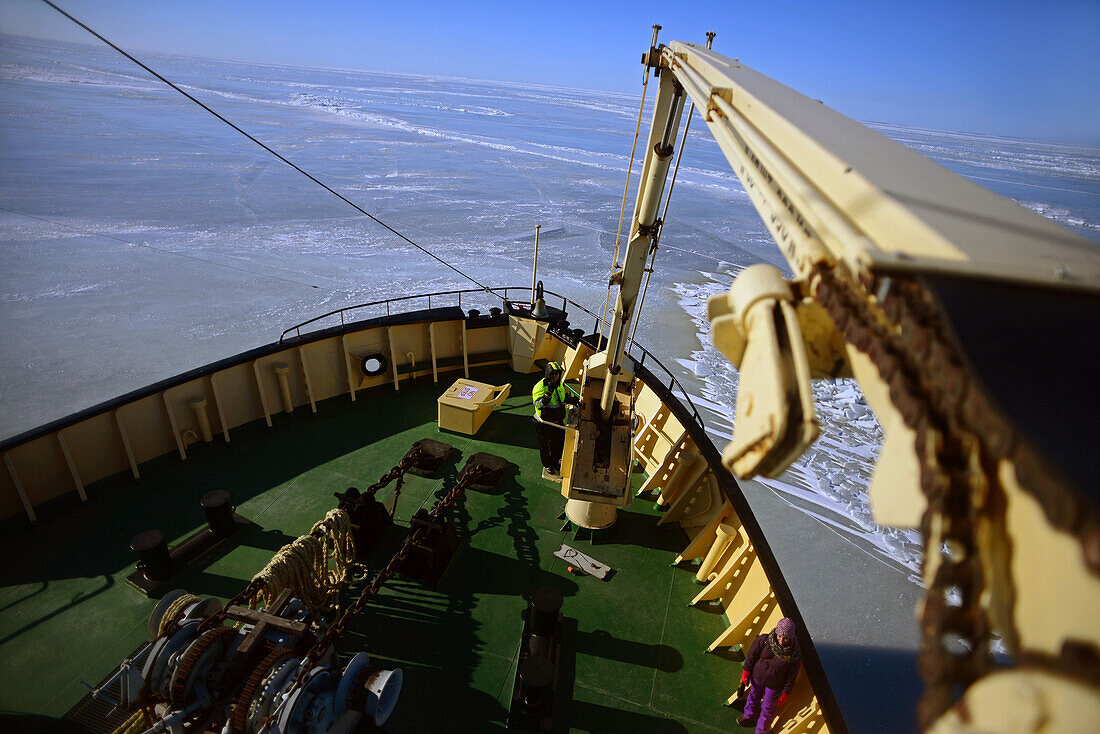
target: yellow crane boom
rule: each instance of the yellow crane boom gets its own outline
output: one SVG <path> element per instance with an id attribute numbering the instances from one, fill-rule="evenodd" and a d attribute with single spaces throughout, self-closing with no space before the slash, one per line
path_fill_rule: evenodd
<path id="1" fill-rule="evenodd" d="M 884 428 L 885 440 L 869 491 L 879 523 L 922 529 L 925 545 L 923 576 L 929 590 L 918 614 L 922 630 L 921 672 L 926 688 L 919 711 L 923 728 L 938 731 L 1076 731 L 1100 720 L 1100 504 L 1097 490 L 1096 337 L 1100 332 L 1100 247 L 986 190 L 820 103 L 703 46 L 677 42 L 650 49 L 642 61 L 658 70 L 665 95 L 685 95 L 694 102 L 794 272 L 790 282 L 772 265 L 752 265 L 708 305 L 714 343 L 740 370 L 734 436 L 722 458 L 738 477 L 776 476 L 818 436 L 811 379 L 854 375 Z M 649 146 L 644 171 L 660 164 L 661 149 Z M 1008 655 L 992 656 L 992 639 L 1002 639 Z M 661 138 L 663 121 L 655 115 L 650 141 Z"/>

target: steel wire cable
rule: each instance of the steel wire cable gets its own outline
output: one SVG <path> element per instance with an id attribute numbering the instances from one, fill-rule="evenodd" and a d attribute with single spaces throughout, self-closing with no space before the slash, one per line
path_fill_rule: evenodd
<path id="1" fill-rule="evenodd" d="M 474 283 L 486 292 L 503 297 L 473 277 L 452 265 L 390 226 L 355 203 L 226 118 L 219 113 L 160 74 L 54 3 L 50 0 L 42 0 L 42 2 L 174 90 L 278 159 L 286 164 L 382 227 L 459 275 Z"/>
<path id="2" fill-rule="evenodd" d="M 625 208 L 628 196 L 633 163 L 636 155 L 636 150 L 640 132 L 640 127 L 643 117 L 650 73 L 650 66 L 646 63 L 643 74 L 643 91 L 627 171 L 616 238 L 611 270 L 613 275 L 618 266 L 622 228 L 625 215 Z M 607 316 L 610 305 L 610 295 L 613 287 L 611 277 L 609 280 L 605 304 L 601 316 L 601 323 L 599 335 L 597 339 L 597 348 L 602 344 L 603 334 L 607 324 Z M 655 24 L 651 41 L 651 49 L 655 47 L 660 26 Z"/>
<path id="3" fill-rule="evenodd" d="M 659 221 L 661 222 L 652 245 L 649 268 L 646 272 L 646 278 L 642 292 L 641 298 L 636 311 L 634 323 L 630 338 L 630 349 L 633 349 L 635 337 L 640 321 L 641 310 L 644 303 L 651 275 L 652 275 L 656 252 L 659 245 L 670 202 L 676 181 L 690 126 L 695 107 L 694 101 L 692 102 L 689 109 L 668 191 L 664 201 L 664 207 Z"/>

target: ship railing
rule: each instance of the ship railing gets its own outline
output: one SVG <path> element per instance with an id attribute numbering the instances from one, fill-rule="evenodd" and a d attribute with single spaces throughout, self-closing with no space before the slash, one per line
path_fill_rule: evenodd
<path id="1" fill-rule="evenodd" d="M 300 339 L 305 328 L 307 333 L 324 329 L 321 323 L 331 319 L 334 327 L 338 317 L 341 329 L 354 321 L 350 316 L 352 312 L 361 312 L 376 309 L 378 315 L 391 316 L 396 310 L 395 305 L 402 304 L 402 311 L 407 311 L 410 302 L 423 301 L 428 309 L 445 307 L 469 308 L 501 303 L 501 297 L 505 305 L 518 304 L 530 305 L 531 287 L 504 287 L 490 289 L 461 289 L 395 297 L 339 308 L 312 318 L 285 329 L 280 335 L 279 344 L 283 343 L 291 334 Z M 690 410 L 692 418 L 700 428 L 705 428 L 704 420 L 689 394 L 676 377 L 659 359 L 637 342 L 633 342 L 627 354 L 636 366 L 644 367 L 655 378 L 666 384 L 669 391 L 683 400 Z M 602 333 L 600 316 L 574 300 L 549 290 L 543 290 L 544 298 L 554 306 L 560 298 L 562 312 L 569 313 L 577 309 L 593 319 L 592 339 L 598 339 Z M 512 298 L 512 294 L 522 294 L 521 298 Z"/>
<path id="2" fill-rule="evenodd" d="M 466 296 L 466 307 L 480 307 L 487 303 L 499 304 L 502 296 L 506 302 L 512 301 L 508 296 L 509 292 L 519 292 L 530 293 L 530 288 L 508 287 L 491 289 L 491 292 L 481 289 L 467 289 L 443 291 L 405 296 L 400 296 L 339 308 L 312 318 L 290 327 L 283 331 L 279 340 L 280 345 L 293 332 L 296 337 L 301 338 L 303 328 L 320 324 L 326 320 L 339 318 L 339 324 L 342 328 L 353 321 L 349 317 L 349 313 L 375 308 L 384 311 L 387 317 L 392 315 L 394 304 L 420 300 L 425 302 L 428 310 L 439 307 L 454 306 L 463 308 L 463 297 Z M 496 298 L 490 294 L 500 294 Z M 314 330 L 324 328 L 315 326 Z"/>

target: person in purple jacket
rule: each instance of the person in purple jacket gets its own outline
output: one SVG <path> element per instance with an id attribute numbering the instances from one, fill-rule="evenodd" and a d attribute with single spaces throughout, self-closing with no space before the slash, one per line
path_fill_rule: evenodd
<path id="1" fill-rule="evenodd" d="M 755 734 L 767 734 L 777 712 L 785 705 L 796 680 L 799 667 L 800 651 L 794 635 L 795 626 L 792 620 L 783 617 L 777 624 L 774 630 L 768 635 L 759 635 L 753 643 L 744 663 L 741 681 L 742 686 L 750 686 L 743 714 L 736 722 L 744 727 L 756 726 Z"/>

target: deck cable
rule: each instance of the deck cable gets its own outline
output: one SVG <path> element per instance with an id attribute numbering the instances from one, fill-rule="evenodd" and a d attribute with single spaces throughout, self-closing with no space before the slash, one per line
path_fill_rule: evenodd
<path id="1" fill-rule="evenodd" d="M 141 68 L 245 137 L 382 227 L 464 278 L 474 283 L 486 292 L 491 293 L 504 300 L 504 296 L 499 294 L 473 277 L 452 265 L 384 222 L 282 155 L 217 112 L 148 66 L 60 7 L 50 0 L 41 1 Z"/>
<path id="2" fill-rule="evenodd" d="M 643 83 L 643 94 L 641 99 L 631 153 L 628 165 L 622 200 L 611 270 L 612 275 L 618 266 L 618 260 L 620 249 L 622 227 L 625 215 L 625 208 L 628 195 L 633 163 L 635 158 L 647 93 L 648 81 L 650 73 L 650 66 L 646 64 L 642 79 Z M 602 344 L 603 335 L 607 322 L 607 315 L 610 304 L 610 296 L 612 288 L 612 278 L 609 279 L 605 304 L 601 316 L 601 323 L 599 335 L 596 342 L 598 346 Z M 651 48 L 655 47 L 660 26 L 655 24 L 651 41 Z"/>

